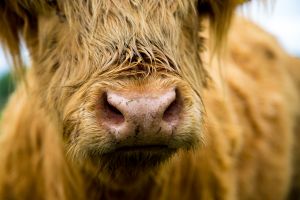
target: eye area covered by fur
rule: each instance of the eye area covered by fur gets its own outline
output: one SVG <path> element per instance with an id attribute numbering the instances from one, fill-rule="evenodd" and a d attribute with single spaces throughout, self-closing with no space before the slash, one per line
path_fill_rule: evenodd
<path id="1" fill-rule="evenodd" d="M 45 74 L 43 80 L 49 84 L 48 72 L 60 71 L 58 73 L 68 78 L 66 85 L 76 85 L 86 81 L 91 73 L 96 70 L 101 73 L 118 63 L 123 60 L 144 60 L 162 63 L 165 67 L 169 66 L 182 76 L 189 74 L 200 74 L 201 78 L 195 77 L 188 81 L 196 88 L 200 85 L 205 84 L 207 75 L 202 66 L 198 51 L 204 46 L 199 34 L 203 13 L 209 12 L 216 41 L 221 40 L 221 36 L 225 35 L 227 25 L 233 9 L 237 3 L 232 0 L 220 1 L 199 0 L 179 1 L 170 1 L 132 0 L 119 2 L 118 0 L 108 1 L 93 0 L 89 1 L 61 1 L 57 0 L 21 1 L 15 1 L 5 1 L 3 8 L 8 14 L 10 10 L 18 10 L 12 13 L 19 22 L 8 28 L 7 36 L 10 32 L 23 31 L 27 36 L 34 35 L 36 36 L 25 39 L 33 59 L 40 67 L 35 70 L 40 75 Z M 15 49 L 18 45 L 10 45 L 7 40 L 7 47 L 17 56 L 19 49 Z M 74 71 L 80 72 L 82 79 L 75 75 L 74 81 L 70 80 Z M 19 56 L 15 57 L 17 65 L 21 62 Z M 189 53 L 189 60 L 182 59 Z M 45 25 L 41 30 L 37 27 Z M 61 22 L 61 16 L 66 19 Z M 18 42 L 19 35 L 14 41 Z M 35 35 L 37 30 L 40 36 Z M 222 43 L 216 42 L 216 46 Z M 76 66 L 77 70 L 73 70 Z M 133 58 L 138 57 L 142 59 Z"/>

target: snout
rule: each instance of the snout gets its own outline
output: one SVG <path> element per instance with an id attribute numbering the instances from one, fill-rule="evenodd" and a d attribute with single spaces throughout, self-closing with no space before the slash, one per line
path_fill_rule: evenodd
<path id="1" fill-rule="evenodd" d="M 133 91 L 124 93 L 113 91 L 108 91 L 103 94 L 101 98 L 101 104 L 99 112 L 99 120 L 103 126 L 107 129 L 108 133 L 116 139 L 116 150 L 126 150 L 130 151 L 141 150 L 149 150 L 154 151 L 163 148 L 167 148 L 174 132 L 179 124 L 181 119 L 182 103 L 179 93 L 176 89 L 173 88 L 161 91 Z"/>

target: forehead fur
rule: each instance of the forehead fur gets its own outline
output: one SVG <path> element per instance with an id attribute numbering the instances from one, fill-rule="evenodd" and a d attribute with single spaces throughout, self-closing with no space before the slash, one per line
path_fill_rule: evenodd
<path id="1" fill-rule="evenodd" d="M 198 30 L 199 25 L 197 16 L 193 1 L 136 1 L 124 1 L 114 0 L 112 1 L 90 1 L 86 2 L 80 1 L 73 1 L 72 4 L 66 3 L 62 6 L 69 24 L 72 30 L 73 41 L 77 40 L 76 52 L 84 52 L 84 56 L 92 57 L 95 65 L 104 67 L 111 65 L 118 65 L 124 63 L 129 67 L 128 63 L 135 64 L 141 61 L 163 65 L 171 70 L 176 68 L 179 61 L 177 58 L 181 57 L 178 50 L 179 42 L 185 40 L 185 36 L 190 38 L 194 38 Z M 196 51 L 191 44 L 187 51 Z"/>
<path id="2" fill-rule="evenodd" d="M 83 35 L 100 41 L 99 45 L 105 45 L 113 43 L 118 44 L 126 43 L 133 38 L 137 38 L 144 43 L 159 43 L 162 45 L 167 45 L 165 41 L 175 41 L 179 38 L 174 38 L 174 32 L 181 29 L 181 22 L 184 21 L 189 13 L 196 19 L 196 12 L 191 1 L 184 1 L 185 3 L 178 1 L 166 1 L 168 0 L 157 1 L 148 0 L 140 1 L 136 0 L 126 1 L 115 0 L 105 1 L 92 0 L 85 3 L 82 1 L 73 1 L 71 4 L 65 3 L 64 8 L 70 26 L 76 29 Z M 189 23 L 189 24 L 193 23 L 193 19 Z"/>

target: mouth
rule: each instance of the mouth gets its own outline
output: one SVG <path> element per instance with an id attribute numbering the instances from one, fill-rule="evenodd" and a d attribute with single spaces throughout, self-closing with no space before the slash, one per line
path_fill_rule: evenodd
<path id="1" fill-rule="evenodd" d="M 148 169 L 154 169 L 162 163 L 171 158 L 175 153 L 177 149 L 171 148 L 167 145 L 161 144 L 145 144 L 141 145 L 130 145 L 117 147 L 113 150 L 107 153 L 101 155 L 100 158 L 102 165 L 107 169 L 112 172 L 119 171 L 123 171 L 127 173 L 131 171 L 138 171 Z"/>
<path id="2" fill-rule="evenodd" d="M 124 146 L 120 147 L 115 150 L 116 153 L 128 153 L 133 152 L 131 153 L 138 152 L 147 152 L 151 153 L 159 152 L 163 152 L 171 150 L 168 146 L 169 145 L 138 145 L 134 146 Z"/>

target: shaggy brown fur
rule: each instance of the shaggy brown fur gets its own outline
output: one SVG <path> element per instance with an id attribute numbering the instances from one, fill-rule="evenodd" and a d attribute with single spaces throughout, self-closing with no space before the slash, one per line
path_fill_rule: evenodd
<path id="1" fill-rule="evenodd" d="M 145 0 L 71 0 L 5 0 L 0 2 L 0 39 L 10 52 L 18 72 L 22 71 L 19 46 L 20 36 L 24 38 L 30 52 L 32 64 L 6 108 L 1 126 L 0 177 L 0 199 L 56 199 L 60 200 L 79 199 L 216 199 L 230 200 L 241 199 L 274 200 L 299 198 L 299 149 L 296 140 L 300 138 L 297 116 L 299 120 L 300 61 L 287 55 L 272 37 L 246 20 L 235 18 L 229 33 L 227 49 L 218 60 L 211 59 L 211 52 L 220 52 L 235 8 L 242 1 L 234 0 L 163 0 L 159 1 Z M 97 121 L 97 104 L 101 95 L 108 89 L 119 91 L 139 91 L 158 90 L 175 86 L 183 99 L 183 120 L 174 134 L 171 145 L 178 150 L 174 156 L 141 153 L 131 154 L 114 153 L 105 156 L 113 147 L 113 138 Z M 206 19 L 210 20 L 211 34 L 205 34 Z"/>

